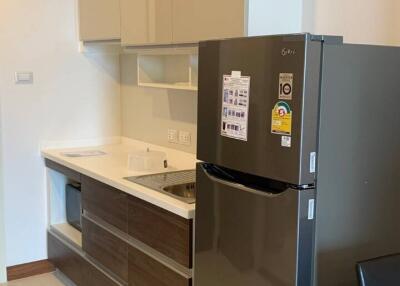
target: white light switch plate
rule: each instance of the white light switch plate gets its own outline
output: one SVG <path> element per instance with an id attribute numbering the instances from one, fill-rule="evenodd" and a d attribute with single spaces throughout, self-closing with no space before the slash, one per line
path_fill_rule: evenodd
<path id="1" fill-rule="evenodd" d="M 33 72 L 15 72 L 15 83 L 18 84 L 32 84 L 33 82 Z"/>
<path id="2" fill-rule="evenodd" d="M 173 143 L 179 143 L 178 140 L 178 131 L 174 129 L 168 129 L 168 142 Z"/>
<path id="3" fill-rule="evenodd" d="M 180 131 L 179 134 L 179 143 L 183 145 L 190 145 L 191 143 L 191 136 L 190 132 L 184 131 Z"/>

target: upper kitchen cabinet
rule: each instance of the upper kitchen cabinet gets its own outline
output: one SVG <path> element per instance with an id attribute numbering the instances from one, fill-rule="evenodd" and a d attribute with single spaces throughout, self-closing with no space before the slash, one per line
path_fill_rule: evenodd
<path id="1" fill-rule="evenodd" d="M 126 47 L 135 47 L 180 44 L 195 44 L 200 41 L 216 39 L 285 33 L 298 33 L 302 31 L 301 10 L 300 0 L 297 6 L 294 5 L 287 7 L 282 4 L 271 5 L 271 1 L 253 0 L 79 0 L 80 36 L 81 41 L 92 41 L 121 39 L 122 45 Z M 285 11 L 286 18 L 279 17 L 281 9 Z"/>
<path id="2" fill-rule="evenodd" d="M 94 41 L 115 40 L 119 40 L 121 36 L 120 27 L 120 0 L 78 0 L 79 14 L 79 36 L 81 41 Z"/>
<path id="3" fill-rule="evenodd" d="M 171 44 L 173 40 L 172 21 L 172 9 L 173 5 L 172 0 L 121 0 L 121 38 L 123 46 L 159 45 L 167 44 Z"/>
<path id="4" fill-rule="evenodd" d="M 246 36 L 247 18 L 247 0 L 173 0 L 173 39 L 174 43 L 191 43 L 203 40 Z"/>

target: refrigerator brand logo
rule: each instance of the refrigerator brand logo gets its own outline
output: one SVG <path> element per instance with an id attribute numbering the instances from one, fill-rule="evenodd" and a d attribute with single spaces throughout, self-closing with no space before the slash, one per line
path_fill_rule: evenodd
<path id="1" fill-rule="evenodd" d="M 294 49 L 287 48 L 283 48 L 281 51 L 281 55 L 283 56 L 296 55 L 296 50 Z"/>

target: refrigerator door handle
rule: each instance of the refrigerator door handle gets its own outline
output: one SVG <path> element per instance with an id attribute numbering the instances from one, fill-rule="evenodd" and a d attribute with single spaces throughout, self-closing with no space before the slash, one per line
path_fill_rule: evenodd
<path id="1" fill-rule="evenodd" d="M 244 185 L 237 183 L 224 180 L 212 175 L 203 167 L 202 168 L 204 172 L 211 181 L 230 187 L 241 190 L 247 192 L 257 195 L 259 195 L 271 198 L 280 196 L 281 194 L 285 192 L 285 191 L 278 193 L 273 193 L 266 191 L 261 190 L 248 187 Z"/>

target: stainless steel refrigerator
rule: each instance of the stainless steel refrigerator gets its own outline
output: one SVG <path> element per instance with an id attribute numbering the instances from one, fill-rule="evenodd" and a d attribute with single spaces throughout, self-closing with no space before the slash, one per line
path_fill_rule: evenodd
<path id="1" fill-rule="evenodd" d="M 357 261 L 400 252 L 400 193 L 397 180 L 400 176 L 400 137 L 398 133 L 400 122 L 400 89 L 397 78 L 400 71 L 400 48 L 344 44 L 341 37 L 318 36 L 307 34 L 297 34 L 208 41 L 200 43 L 199 56 L 198 133 L 197 157 L 203 162 L 197 165 L 194 286 L 338 286 L 357 285 L 355 266 Z"/>

